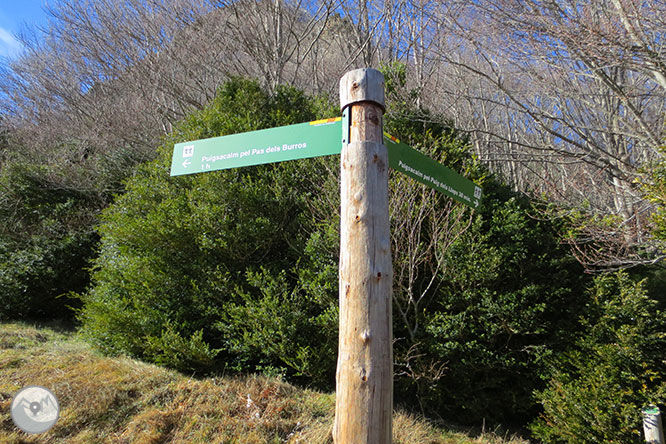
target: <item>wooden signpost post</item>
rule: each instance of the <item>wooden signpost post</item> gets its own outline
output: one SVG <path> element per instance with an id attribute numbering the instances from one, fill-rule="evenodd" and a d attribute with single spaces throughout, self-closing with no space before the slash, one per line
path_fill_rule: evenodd
<path id="1" fill-rule="evenodd" d="M 340 81 L 340 97 L 343 114 L 343 144 L 341 156 L 341 212 L 339 278 L 339 342 L 336 378 L 336 410 L 333 439 L 336 444 L 390 444 L 392 436 L 393 377 L 391 296 L 392 272 L 388 202 L 388 152 L 383 143 L 384 83 L 382 73 L 369 69 L 359 69 L 347 73 Z"/>
<path id="2" fill-rule="evenodd" d="M 373 69 L 358 69 L 347 73 L 340 81 L 340 100 L 343 117 L 175 144 L 170 174 L 174 176 L 335 154 L 341 153 L 341 211 L 339 277 L 339 303 L 340 307 L 339 344 L 336 378 L 336 411 L 333 437 L 335 444 L 390 444 L 392 439 L 393 377 L 392 336 L 392 271 L 388 201 L 388 171 L 390 167 L 473 208 L 478 207 L 483 191 L 472 182 L 383 132 L 383 115 L 385 107 L 383 74 Z"/>

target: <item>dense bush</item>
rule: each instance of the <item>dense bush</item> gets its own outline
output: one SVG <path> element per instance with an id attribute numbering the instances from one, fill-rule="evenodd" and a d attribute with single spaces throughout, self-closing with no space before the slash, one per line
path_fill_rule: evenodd
<path id="1" fill-rule="evenodd" d="M 89 263 L 96 253 L 99 237 L 94 228 L 98 221 L 97 216 L 116 194 L 123 191 L 122 180 L 131 174 L 137 164 L 146 160 L 145 153 L 131 146 L 118 146 L 103 151 L 91 140 L 76 135 L 65 141 L 45 138 L 46 146 L 23 146 L 15 132 L 1 131 L 0 136 L 0 319 L 57 319 L 72 322 L 78 300 L 67 297 L 70 293 L 83 291 L 90 282 Z"/>
<path id="2" fill-rule="evenodd" d="M 307 376 L 311 381 L 330 383 L 335 359 L 336 287 L 328 285 L 336 270 L 332 264 L 322 264 L 316 250 L 319 234 L 312 236 L 313 223 L 304 212 L 318 190 L 316 183 L 326 178 L 325 160 L 281 163 L 172 178 L 168 175 L 173 140 L 190 140 L 311 120 L 321 112 L 317 102 L 292 89 L 283 88 L 271 97 L 253 82 L 236 79 L 224 85 L 212 105 L 190 117 L 161 149 L 158 159 L 143 166 L 127 184 L 127 191 L 104 213 L 99 231 L 102 237 L 100 256 L 95 262 L 94 287 L 84 298 L 85 306 L 80 315 L 84 333 L 106 352 L 123 352 L 186 370 L 219 369 L 255 370 L 260 369 Z M 319 274 L 327 278 L 316 290 Z"/>
<path id="3" fill-rule="evenodd" d="M 581 319 L 584 334 L 578 335 L 577 347 L 551 361 L 552 371 L 547 388 L 537 393 L 545 411 L 540 420 L 533 425 L 534 434 L 547 443 L 595 443 L 604 442 L 643 443 L 641 410 L 651 404 L 663 404 L 666 399 L 666 366 L 663 355 L 666 345 L 666 314 L 657 308 L 657 302 L 646 295 L 643 281 L 636 282 L 625 273 L 598 276 L 590 292 L 589 302 Z"/>
<path id="4" fill-rule="evenodd" d="M 576 321 L 584 304 L 581 294 L 589 279 L 566 247 L 559 242 L 564 227 L 561 222 L 536 218 L 539 213 L 532 202 L 503 185 L 472 157 L 463 137 L 445 125 L 437 124 L 442 118 L 405 106 L 389 111 L 388 129 L 412 146 L 480 183 L 484 188 L 483 203 L 473 211 L 396 174 L 391 178 L 394 279 L 394 323 L 396 372 L 401 376 L 396 380 L 396 399 L 418 401 L 425 410 L 462 422 L 511 422 L 522 425 L 536 414 L 538 407 L 533 400 L 532 392 L 542 386 L 543 358 L 566 350 L 580 328 Z"/>
<path id="5" fill-rule="evenodd" d="M 491 422 L 522 422 L 536 413 L 531 392 L 539 387 L 544 357 L 563 351 L 579 329 L 575 323 L 581 307 L 580 288 L 584 286 L 585 279 L 578 264 L 558 242 L 558 226 L 550 222 L 531 218 L 529 203 L 500 186 L 488 184 L 483 206 L 475 212 L 469 228 L 443 253 L 445 266 L 440 272 L 441 285 L 438 296 L 425 316 L 424 338 L 427 354 L 447 364 L 442 379 L 433 382 L 430 390 L 423 390 L 422 395 L 429 405 L 435 405 L 449 417 L 485 419 Z"/>
<path id="6" fill-rule="evenodd" d="M 512 422 L 521 423 L 535 414 L 536 407 L 532 399 L 532 391 L 541 386 L 540 374 L 544 371 L 543 358 L 564 351 L 580 329 L 576 322 L 583 304 L 581 293 L 587 279 L 579 265 L 558 242 L 558 224 L 530 217 L 530 203 L 489 180 L 484 189 L 484 203 L 464 221 L 469 225 L 461 226 L 460 217 L 452 210 L 448 217 L 457 219 L 457 236 L 449 235 L 435 245 L 432 259 L 440 262 L 434 281 L 428 278 L 429 266 L 426 262 L 415 270 L 421 279 L 414 282 L 415 287 L 428 289 L 431 293 L 411 316 L 420 317 L 421 328 L 410 337 L 401 318 L 396 317 L 394 328 L 397 339 L 396 356 L 406 357 L 407 377 L 395 382 L 402 399 L 416 393 L 422 405 L 460 421 L 485 419 L 489 422 Z M 394 288 L 395 298 L 400 298 L 400 288 Z"/>
<path id="7" fill-rule="evenodd" d="M 93 228 L 95 208 L 96 204 L 88 193 L 73 188 L 61 187 L 54 183 L 53 175 L 57 173 L 43 165 L 14 160 L 6 163 L 0 171 L 0 319 L 39 319 L 70 318 L 74 315 L 68 307 L 77 303 L 65 295 L 72 291 L 82 291 L 88 284 L 88 260 L 93 256 L 97 238 Z"/>

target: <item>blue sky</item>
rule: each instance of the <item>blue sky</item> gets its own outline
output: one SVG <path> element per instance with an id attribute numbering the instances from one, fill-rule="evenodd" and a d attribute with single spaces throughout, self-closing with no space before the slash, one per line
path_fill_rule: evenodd
<path id="1" fill-rule="evenodd" d="M 21 50 L 21 44 L 16 40 L 15 35 L 27 26 L 33 26 L 43 24 L 46 20 L 46 15 L 42 7 L 47 3 L 47 0 L 0 0 L 0 57 L 4 58 L 7 57 L 11 58 L 16 56 Z"/>

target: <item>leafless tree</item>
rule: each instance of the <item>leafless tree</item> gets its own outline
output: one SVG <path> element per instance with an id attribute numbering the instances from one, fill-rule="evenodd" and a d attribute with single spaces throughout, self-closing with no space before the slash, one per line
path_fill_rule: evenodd
<path id="1" fill-rule="evenodd" d="M 248 76 L 260 78 L 272 91 L 280 84 L 295 84 L 298 78 L 302 78 L 306 63 L 311 57 L 327 29 L 332 14 L 337 5 L 335 0 L 318 1 L 248 0 L 239 2 L 221 1 L 216 4 L 229 15 L 220 25 L 226 35 L 227 43 L 235 46 L 231 56 L 232 65 L 236 67 L 236 71 L 243 73 Z"/>
<path id="2" fill-rule="evenodd" d="M 120 145 L 145 149 L 153 149 L 165 109 L 174 109 L 173 103 L 160 103 L 161 82 L 156 80 L 154 75 L 157 56 L 169 43 L 185 23 L 206 12 L 204 5 L 196 2 L 175 1 L 167 3 L 134 1 L 120 2 L 108 1 L 63 0 L 55 3 L 49 10 L 50 21 L 41 34 L 23 35 L 25 51 L 4 74 L 0 88 L 6 99 L 2 103 L 5 123 L 14 127 L 18 133 L 31 134 L 32 139 L 24 141 L 23 145 L 47 147 L 51 150 L 53 144 L 74 142 L 86 152 L 95 147 L 102 150 Z"/>
<path id="3" fill-rule="evenodd" d="M 646 224 L 650 206 L 641 196 L 635 184 L 643 166 L 661 156 L 658 147 L 664 140 L 666 54 L 663 46 L 666 5 L 663 1 L 643 2 L 628 0 L 579 1 L 559 0 L 537 1 L 492 0 L 481 2 L 448 2 L 437 16 L 444 34 L 439 40 L 438 56 L 441 61 L 438 100 L 444 103 L 439 109 L 455 119 L 456 126 L 470 131 L 478 156 L 490 163 L 523 190 L 532 191 L 596 215 L 615 215 L 618 220 L 612 232 L 623 249 L 612 251 L 592 265 L 619 265 L 635 263 L 636 257 L 628 258 L 625 253 L 633 247 L 643 248 L 648 240 Z M 649 254 L 644 260 L 654 261 L 654 255 Z"/>
<path id="4" fill-rule="evenodd" d="M 420 341 L 425 332 L 426 316 L 432 303 L 438 299 L 442 277 L 446 272 L 447 263 L 444 257 L 447 251 L 472 224 L 471 213 L 462 206 L 405 176 L 392 174 L 390 200 L 392 253 L 393 259 L 393 305 L 396 319 L 406 336 L 396 338 L 395 355 L 396 375 L 408 377 L 420 387 L 429 385 L 444 376 L 447 363 L 434 360 L 429 357 Z"/>

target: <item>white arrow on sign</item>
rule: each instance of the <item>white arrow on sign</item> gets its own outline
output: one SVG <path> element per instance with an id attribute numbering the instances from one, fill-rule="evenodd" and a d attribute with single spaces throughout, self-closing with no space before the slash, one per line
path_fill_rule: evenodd
<path id="1" fill-rule="evenodd" d="M 184 168 L 187 168 L 191 163 L 191 161 L 187 159 L 182 163 L 182 164 Z"/>

